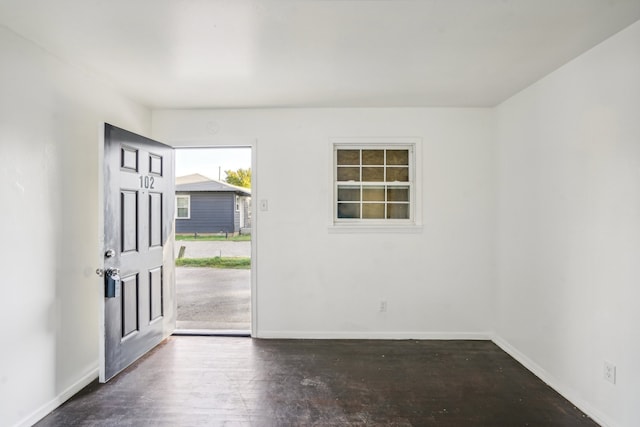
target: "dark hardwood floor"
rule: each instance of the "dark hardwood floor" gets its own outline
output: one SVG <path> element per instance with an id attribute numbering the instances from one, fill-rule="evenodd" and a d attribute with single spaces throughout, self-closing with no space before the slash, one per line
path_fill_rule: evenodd
<path id="1" fill-rule="evenodd" d="M 40 427 L 53 426 L 344 426 L 350 425 L 395 426 L 595 426 L 595 423 L 490 341 L 264 340 L 227 337 L 171 337 L 108 384 L 93 383 L 36 425 Z"/>

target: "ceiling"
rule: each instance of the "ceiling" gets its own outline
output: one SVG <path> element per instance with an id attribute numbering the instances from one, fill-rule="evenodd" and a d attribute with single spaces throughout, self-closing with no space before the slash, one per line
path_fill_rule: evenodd
<path id="1" fill-rule="evenodd" d="M 640 0 L 55 0 L 0 0 L 0 23 L 66 61 L 101 77 L 130 97 L 152 108 L 331 107 L 494 106 L 640 18 Z"/>

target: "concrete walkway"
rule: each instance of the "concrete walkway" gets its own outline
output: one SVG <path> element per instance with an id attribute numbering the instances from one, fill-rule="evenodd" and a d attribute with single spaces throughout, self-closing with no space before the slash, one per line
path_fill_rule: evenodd
<path id="1" fill-rule="evenodd" d="M 175 257 L 177 258 L 181 245 L 186 247 L 184 258 L 206 258 L 219 256 L 226 257 L 251 257 L 251 242 L 247 241 L 238 242 L 230 241 L 175 241 Z"/>
<path id="2" fill-rule="evenodd" d="M 180 267 L 176 267 L 176 294 L 178 306 L 177 329 L 186 330 L 223 330 L 250 331 L 251 270 Z M 227 257 L 251 257 L 251 242 L 217 241 L 176 241 L 175 250 L 176 259 L 181 246 L 185 247 L 184 258 L 209 258 L 218 256 Z"/>

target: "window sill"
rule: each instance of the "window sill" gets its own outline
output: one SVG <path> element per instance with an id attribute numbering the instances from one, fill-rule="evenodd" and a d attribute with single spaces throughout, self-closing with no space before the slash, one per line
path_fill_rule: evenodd
<path id="1" fill-rule="evenodd" d="M 373 224 L 369 225 L 365 224 L 333 224 L 328 227 L 329 234 L 361 234 L 371 233 L 369 234 L 382 233 L 413 234 L 422 233 L 423 229 L 423 225 L 409 224 Z"/>

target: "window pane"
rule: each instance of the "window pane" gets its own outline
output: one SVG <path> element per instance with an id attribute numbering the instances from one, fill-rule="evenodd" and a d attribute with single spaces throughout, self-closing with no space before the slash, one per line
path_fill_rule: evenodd
<path id="1" fill-rule="evenodd" d="M 359 167 L 338 167 L 337 174 L 337 181 L 360 181 L 360 171 Z"/>
<path id="2" fill-rule="evenodd" d="M 338 201 L 360 201 L 360 187 L 338 187 Z"/>
<path id="3" fill-rule="evenodd" d="M 384 165 L 384 150 L 362 150 L 362 165 Z"/>
<path id="4" fill-rule="evenodd" d="M 363 205 L 363 213 L 362 217 L 370 219 L 380 219 L 384 218 L 385 207 L 384 203 L 368 203 Z"/>
<path id="5" fill-rule="evenodd" d="M 180 208 L 184 208 L 188 207 L 188 201 L 189 199 L 185 197 L 182 197 L 178 196 L 177 199 L 177 207 Z"/>
<path id="6" fill-rule="evenodd" d="M 189 209 L 185 208 L 178 207 L 177 212 L 177 217 L 180 218 L 184 218 L 188 216 L 188 210 Z"/>
<path id="7" fill-rule="evenodd" d="M 360 150 L 337 150 L 337 165 L 360 165 Z"/>
<path id="8" fill-rule="evenodd" d="M 398 201 L 409 202 L 409 188 L 405 187 L 392 187 L 387 189 L 387 201 L 393 202 L 394 201 Z"/>
<path id="9" fill-rule="evenodd" d="M 387 206 L 387 219 L 409 219 L 409 204 L 401 204 L 389 203 Z"/>
<path id="10" fill-rule="evenodd" d="M 384 182 L 384 167 L 362 167 L 362 180 L 366 182 Z"/>
<path id="11" fill-rule="evenodd" d="M 360 218 L 360 204 L 356 203 L 338 203 L 338 218 Z"/>
<path id="12" fill-rule="evenodd" d="M 411 149 L 408 145 L 386 145 L 373 143 L 369 145 L 359 145 L 353 144 L 335 145 L 335 200 L 336 218 L 352 223 L 365 223 L 377 220 L 383 222 L 389 220 L 410 220 L 412 209 L 411 190 L 413 185 L 410 168 L 413 164 Z"/>
<path id="13" fill-rule="evenodd" d="M 408 167 L 389 167 L 386 169 L 387 173 L 387 177 L 386 181 L 389 182 L 399 181 L 400 182 L 409 182 L 409 172 Z"/>
<path id="14" fill-rule="evenodd" d="M 363 201 L 380 201 L 385 202 L 385 194 L 384 187 L 364 187 L 363 190 Z"/>
<path id="15" fill-rule="evenodd" d="M 387 160 L 386 165 L 408 165 L 409 159 L 409 151 L 405 149 L 406 150 L 387 150 Z"/>

